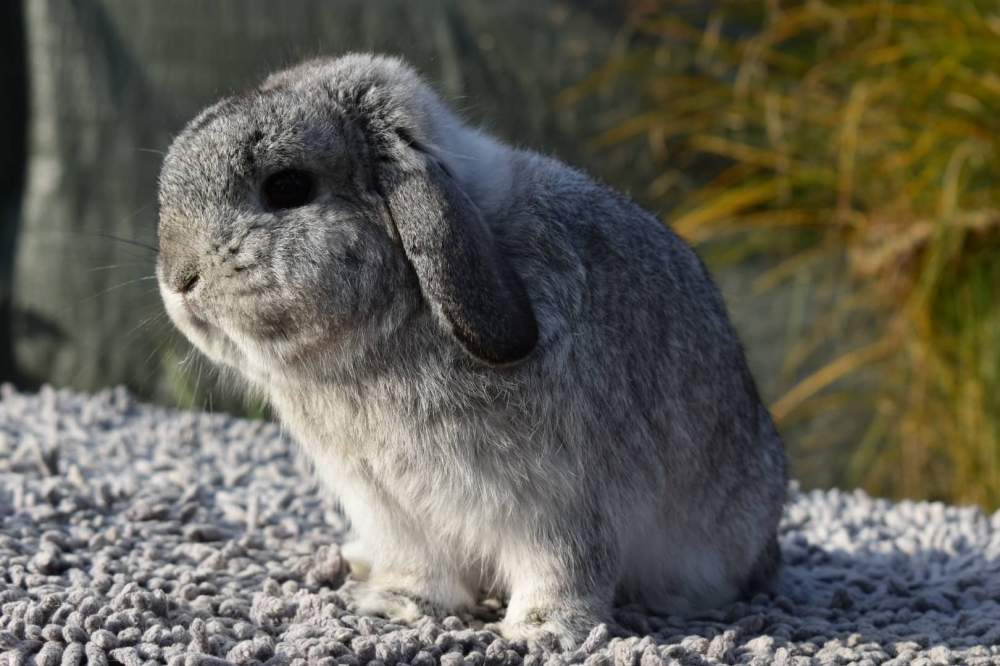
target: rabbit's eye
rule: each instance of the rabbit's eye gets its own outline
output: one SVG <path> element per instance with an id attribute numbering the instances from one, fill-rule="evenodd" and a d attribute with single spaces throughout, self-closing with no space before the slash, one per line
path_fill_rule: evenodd
<path id="1" fill-rule="evenodd" d="M 307 204 L 313 199 L 314 191 L 314 185 L 312 175 L 300 170 L 285 170 L 273 174 L 266 179 L 262 188 L 262 196 L 265 203 L 270 209 L 286 209 L 299 207 Z"/>

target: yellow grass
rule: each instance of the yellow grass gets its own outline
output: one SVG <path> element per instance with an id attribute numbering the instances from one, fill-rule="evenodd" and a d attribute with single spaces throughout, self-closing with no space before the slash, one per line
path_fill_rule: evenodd
<path id="1" fill-rule="evenodd" d="M 663 169 L 647 195 L 673 207 L 666 220 L 693 243 L 733 243 L 773 249 L 773 264 L 755 283 L 766 289 L 800 277 L 849 285 L 833 310 L 820 316 L 813 331 L 790 351 L 788 386 L 771 406 L 780 424 L 828 415 L 871 419 L 862 442 L 830 441 L 849 462 L 839 482 L 894 496 L 931 497 L 1000 507 L 1000 6 L 995 1 L 953 0 L 736 1 L 713 3 L 648 0 L 637 4 L 629 28 L 637 36 L 631 53 L 565 94 L 566 102 L 612 85 L 644 100 L 642 113 L 598 137 L 598 146 L 644 138 Z M 867 340 L 845 352 L 820 326 L 834 319 L 861 329 Z M 817 452 L 790 440 L 798 460 Z M 873 390 L 851 392 L 859 381 Z"/>

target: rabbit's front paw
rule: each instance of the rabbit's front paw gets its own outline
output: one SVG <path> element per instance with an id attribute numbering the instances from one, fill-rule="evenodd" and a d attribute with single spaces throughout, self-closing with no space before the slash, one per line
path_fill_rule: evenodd
<path id="1" fill-rule="evenodd" d="M 339 592 L 354 612 L 360 615 L 380 615 L 392 620 L 411 623 L 426 615 L 444 617 L 462 608 L 470 607 L 474 602 L 470 594 L 460 586 L 440 581 L 428 582 L 401 576 L 374 576 L 366 581 L 350 580 L 342 586 Z"/>
<path id="2" fill-rule="evenodd" d="M 364 582 L 352 581 L 345 584 L 340 591 L 341 596 L 347 601 L 349 607 L 358 615 L 375 615 L 385 617 L 390 620 L 411 623 L 426 615 L 435 615 L 433 606 L 400 590 L 395 590 Z"/>
<path id="3" fill-rule="evenodd" d="M 371 560 L 362 542 L 357 540 L 344 543 L 340 549 L 341 555 L 349 562 L 351 576 L 358 580 L 365 580 L 369 577 L 371 569 Z"/>
<path id="4" fill-rule="evenodd" d="M 516 618 L 508 616 L 502 622 L 490 625 L 487 628 L 498 633 L 508 640 L 524 640 L 530 645 L 540 645 L 546 647 L 556 647 L 566 650 L 573 650 L 585 640 L 593 627 L 600 624 L 601 620 L 586 613 L 579 613 L 566 609 L 543 609 L 537 608 L 528 610 Z"/>

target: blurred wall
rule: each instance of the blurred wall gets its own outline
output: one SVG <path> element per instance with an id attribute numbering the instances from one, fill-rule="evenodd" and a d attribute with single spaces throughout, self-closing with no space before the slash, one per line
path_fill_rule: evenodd
<path id="1" fill-rule="evenodd" d="M 11 323 L 13 308 L 13 271 L 26 159 L 27 109 L 27 83 L 24 53 L 24 25 L 19 2 L 0 3 L 0 90 L 5 91 L 0 97 L 0 379 L 19 380 L 15 368 Z"/>

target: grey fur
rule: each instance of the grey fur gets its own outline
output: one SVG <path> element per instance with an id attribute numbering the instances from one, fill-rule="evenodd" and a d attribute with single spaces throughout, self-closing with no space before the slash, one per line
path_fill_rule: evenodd
<path id="1" fill-rule="evenodd" d="M 175 141 L 163 165 L 160 195 L 160 286 L 167 309 L 180 329 L 209 357 L 245 379 L 249 389 L 263 393 L 312 459 L 318 475 L 340 499 L 360 540 L 346 548 L 359 579 L 351 589 L 360 611 L 413 619 L 425 610 L 468 606 L 483 588 L 509 597 L 503 635 L 534 640 L 547 631 L 568 647 L 607 617 L 615 597 L 671 613 L 725 603 L 768 576 L 777 564 L 776 530 L 785 496 L 786 466 L 782 444 L 760 399 L 720 295 L 690 247 L 634 203 L 552 158 L 508 147 L 461 123 L 407 65 L 388 57 L 352 55 L 309 62 L 272 76 L 259 89 L 222 101 L 199 115 Z M 258 190 L 266 175 L 291 166 L 317 174 L 319 191 L 311 205 L 273 213 L 260 204 Z M 177 290 L 195 273 L 200 280 L 185 296 Z"/>

